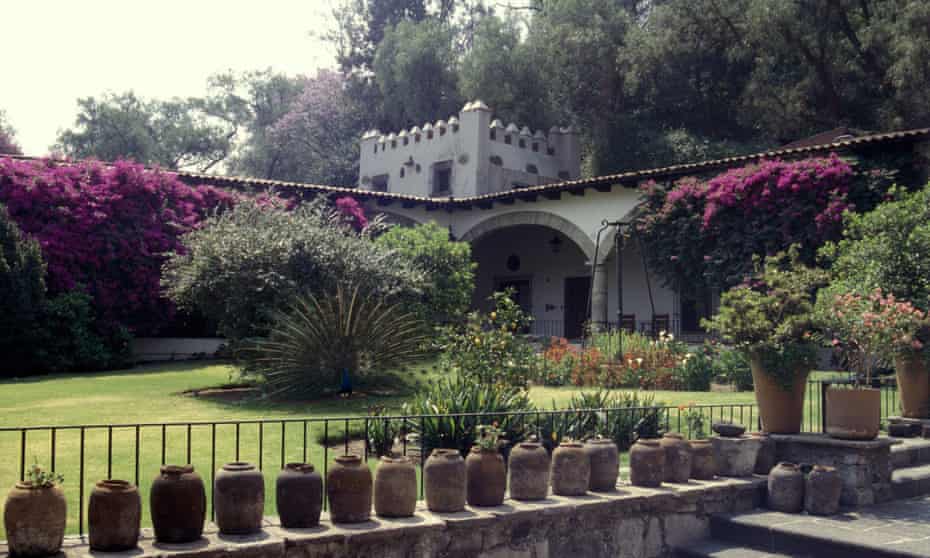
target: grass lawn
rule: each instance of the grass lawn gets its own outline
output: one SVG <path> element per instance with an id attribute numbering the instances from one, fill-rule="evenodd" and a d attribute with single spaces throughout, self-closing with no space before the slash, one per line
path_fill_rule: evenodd
<path id="1" fill-rule="evenodd" d="M 184 391 L 213 387 L 237 381 L 237 368 L 224 364 L 198 362 L 140 366 L 128 371 L 44 376 L 20 380 L 0 381 L 0 427 L 129 424 L 364 416 L 369 406 L 382 405 L 395 410 L 407 399 L 411 387 L 436 378 L 428 366 L 415 367 L 397 376 L 403 378 L 393 392 L 345 399 L 333 398 L 308 402 L 228 401 L 184 395 Z M 81 430 L 59 428 L 55 433 L 55 469 L 65 475 L 64 489 L 69 501 L 69 533 L 78 532 L 78 510 L 85 507 L 93 482 L 106 478 L 121 478 L 139 483 L 144 502 L 143 524 L 148 525 L 148 488 L 161 463 L 192 463 L 208 483 L 212 481 L 212 471 L 226 462 L 238 459 L 260 463 L 267 472 L 275 471 L 283 462 L 307 460 L 322 470 L 340 448 L 344 430 L 364 431 L 366 421 L 335 421 L 325 427 L 321 421 L 207 426 L 153 426 L 114 428 L 89 428 L 84 431 L 83 485 L 79 473 L 81 465 Z M 718 393 L 653 391 L 654 400 L 673 407 L 690 403 L 722 405 L 754 403 L 753 393 Z M 0 487 L 10 486 L 19 478 L 21 431 L 0 432 Z M 26 434 L 26 466 L 35 460 L 48 467 L 52 463 L 50 431 L 33 431 Z M 577 388 L 534 387 L 529 394 L 539 408 L 564 407 Z M 274 474 L 266 474 L 266 494 L 269 513 L 274 511 Z M 819 425 L 819 406 L 811 408 L 807 419 Z M 673 429 L 682 429 L 673 417 L 668 424 Z M 320 442 L 326 434 L 331 442 L 328 449 Z M 750 424 L 751 416 L 731 417 Z"/>

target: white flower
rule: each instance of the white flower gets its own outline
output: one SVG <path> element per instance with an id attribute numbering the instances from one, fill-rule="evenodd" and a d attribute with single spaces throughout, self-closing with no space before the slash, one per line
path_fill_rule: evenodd
<path id="1" fill-rule="evenodd" d="M 641 365 L 643 361 L 643 358 L 639 357 L 635 359 L 637 363 Z"/>

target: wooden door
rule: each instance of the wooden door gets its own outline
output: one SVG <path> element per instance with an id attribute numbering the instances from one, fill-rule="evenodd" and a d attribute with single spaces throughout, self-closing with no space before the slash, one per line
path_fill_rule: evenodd
<path id="1" fill-rule="evenodd" d="M 582 338 L 584 331 L 584 326 L 587 320 L 588 298 L 590 293 L 591 281 L 590 277 L 565 278 L 563 314 L 564 318 L 564 337 L 570 339 Z"/>

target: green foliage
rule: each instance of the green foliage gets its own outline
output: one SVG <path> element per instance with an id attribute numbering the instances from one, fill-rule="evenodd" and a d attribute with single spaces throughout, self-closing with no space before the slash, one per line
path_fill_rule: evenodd
<path id="1" fill-rule="evenodd" d="M 335 290 L 336 285 L 351 279 L 365 292 L 378 297 L 412 298 L 420 294 L 425 284 L 424 277 L 412 264 L 372 241 L 370 236 L 381 229 L 377 221 L 357 234 L 342 217 L 321 200 L 303 204 L 291 211 L 247 201 L 206 221 L 203 227 L 182 237 L 187 252 L 172 254 L 163 269 L 162 284 L 169 298 L 184 310 L 196 311 L 216 322 L 221 333 L 234 341 L 267 332 L 272 314 L 290 304 L 295 296 L 308 292 L 318 297 Z"/>
<path id="2" fill-rule="evenodd" d="M 550 448 L 556 446 L 564 439 L 585 440 L 600 436 L 613 440 L 621 451 L 626 451 L 634 441 L 633 435 L 635 425 L 644 417 L 657 414 L 657 408 L 660 404 L 655 402 L 652 395 L 633 392 L 613 392 L 606 390 L 574 393 L 566 408 L 575 412 L 554 412 L 558 409 L 553 401 L 553 411 L 542 416 L 538 423 L 533 423 L 538 429 L 539 438 Z M 598 409 L 606 409 L 610 411 L 591 412 Z"/>
<path id="3" fill-rule="evenodd" d="M 520 333 L 529 323 L 530 319 L 511 297 L 509 292 L 497 292 L 490 297 L 495 309 L 486 315 L 476 312 L 469 313 L 465 325 L 449 327 L 444 336 L 440 360 L 443 367 L 460 376 L 476 383 L 487 384 L 501 384 L 524 388 L 533 376 L 536 359 L 534 349 Z"/>
<path id="4" fill-rule="evenodd" d="M 473 291 L 476 265 L 471 259 L 471 248 L 469 243 L 450 240 L 448 231 L 434 222 L 413 227 L 394 226 L 376 239 L 376 243 L 397 253 L 405 259 L 413 262 L 414 266 L 425 275 L 427 283 L 420 298 L 415 303 L 416 311 L 424 320 L 435 323 L 446 323 L 460 320 L 469 308 Z"/>
<path id="5" fill-rule="evenodd" d="M 409 427 L 411 431 L 419 435 L 423 449 L 427 454 L 436 448 L 447 448 L 458 449 L 464 456 L 474 444 L 479 434 L 479 425 L 495 424 L 508 441 L 515 443 L 525 439 L 530 422 L 525 416 L 500 414 L 503 413 L 519 413 L 535 410 L 525 390 L 500 384 L 480 383 L 450 372 L 448 376 L 430 384 L 426 389 L 416 393 L 411 401 L 403 405 L 403 413 L 409 415 L 430 415 L 413 421 Z M 474 416 L 450 416 L 468 413 Z"/>
<path id="6" fill-rule="evenodd" d="M 867 293 L 879 288 L 901 300 L 909 301 L 924 310 L 930 310 L 930 184 L 918 192 L 907 193 L 899 189 L 891 192 L 892 199 L 866 214 L 851 214 L 847 216 L 843 239 L 824 247 L 821 253 L 832 265 L 831 272 L 837 286 L 851 292 Z"/>
<path id="7" fill-rule="evenodd" d="M 722 295 L 718 314 L 709 320 L 702 320 L 702 325 L 710 331 L 718 333 L 726 342 L 731 343 L 746 354 L 761 357 L 767 372 L 774 375 L 785 386 L 790 386 L 796 374 L 804 369 L 809 370 L 816 360 L 816 350 L 813 340 L 818 325 L 813 308 L 817 289 L 825 285 L 828 277 L 825 271 L 805 266 L 798 262 L 797 252 L 793 246 L 789 253 L 781 253 L 765 258 L 764 263 L 757 262 L 757 271 L 749 283 L 731 289 Z"/>
<path id="8" fill-rule="evenodd" d="M 682 390 L 689 391 L 706 391 L 710 389 L 710 382 L 715 381 L 722 383 L 734 383 L 739 391 L 751 390 L 753 386 L 751 371 L 746 355 L 742 351 L 727 348 L 716 343 L 705 343 L 702 347 L 695 351 L 686 355 L 676 372 Z"/>
<path id="9" fill-rule="evenodd" d="M 695 439 L 702 439 L 706 438 L 704 413 L 692 404 L 685 408 L 686 409 L 678 408 L 684 417 L 689 436 Z"/>
<path id="10" fill-rule="evenodd" d="M 369 448 L 377 457 L 388 456 L 392 454 L 395 439 L 399 436 L 404 434 L 405 430 L 402 421 L 383 418 L 392 414 L 383 406 L 377 406 L 369 408 L 368 413 L 369 418 L 367 432 Z"/>
<path id="11" fill-rule="evenodd" d="M 64 479 L 63 475 L 53 472 L 45 471 L 38 463 L 37 459 L 34 459 L 34 464 L 27 470 L 26 479 L 33 487 L 49 488 L 62 483 Z"/>
<path id="12" fill-rule="evenodd" d="M 752 375 L 749 363 L 745 354 L 740 351 L 717 346 L 716 351 L 716 357 L 713 362 L 715 377 L 726 382 L 734 383 L 739 391 L 748 391 L 753 389 L 753 382 Z"/>
<path id="13" fill-rule="evenodd" d="M 288 310 L 276 312 L 268 339 L 257 340 L 244 353 L 246 360 L 245 373 L 259 375 L 264 381 L 262 385 L 268 396 L 304 399 L 335 391 L 340 387 L 340 378 L 346 371 L 354 382 L 364 384 L 380 373 L 415 361 L 421 357 L 427 340 L 421 323 L 398 302 L 391 303 L 384 297 L 357 285 L 338 284 L 334 292 L 316 296 L 309 294 L 297 297 Z"/>
<path id="14" fill-rule="evenodd" d="M 5 207 L 0 204 L 0 303 L 4 316 L 0 323 L 0 349 L 4 362 L 0 376 L 25 374 L 37 368 L 33 352 L 44 309 L 45 299 L 45 266 L 38 242 L 24 236 L 18 226 L 11 220 Z"/>
<path id="15" fill-rule="evenodd" d="M 479 436 L 475 445 L 481 449 L 487 451 L 498 450 L 501 439 L 502 431 L 493 424 L 491 425 L 478 425 Z"/>
<path id="16" fill-rule="evenodd" d="M 702 349 L 695 352 L 686 354 L 676 372 L 682 390 L 689 391 L 708 391 L 710 388 L 710 383 L 714 379 L 716 374 L 713 357 Z"/>

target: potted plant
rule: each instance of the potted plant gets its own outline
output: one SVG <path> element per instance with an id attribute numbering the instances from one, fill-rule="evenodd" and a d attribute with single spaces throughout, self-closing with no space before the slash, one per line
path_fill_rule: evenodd
<path id="1" fill-rule="evenodd" d="M 10 555 L 29 558 L 54 555 L 61 549 L 66 525 L 66 500 L 58 484 L 64 481 L 62 476 L 53 472 L 46 472 L 36 463 L 28 470 L 26 480 L 17 483 L 8 495 L 4 511 L 4 523 Z"/>
<path id="2" fill-rule="evenodd" d="M 816 361 L 814 302 L 817 290 L 827 282 L 827 272 L 799 264 L 797 247 L 793 246 L 788 252 L 766 257 L 763 263 L 756 261 L 756 273 L 746 281 L 723 294 L 718 314 L 711 319 L 701 321 L 705 328 L 718 334 L 727 342 L 732 344 L 748 358 L 752 372 L 755 393 L 764 431 L 772 433 L 791 434 L 800 432 L 807 376 Z"/>
<path id="3" fill-rule="evenodd" d="M 506 487 L 506 470 L 503 457 L 499 450 L 499 443 L 501 432 L 496 423 L 490 426 L 479 426 L 480 437 L 476 441 L 465 461 L 466 469 L 466 498 L 469 505 L 476 506 L 498 506 L 503 503 Z"/>

